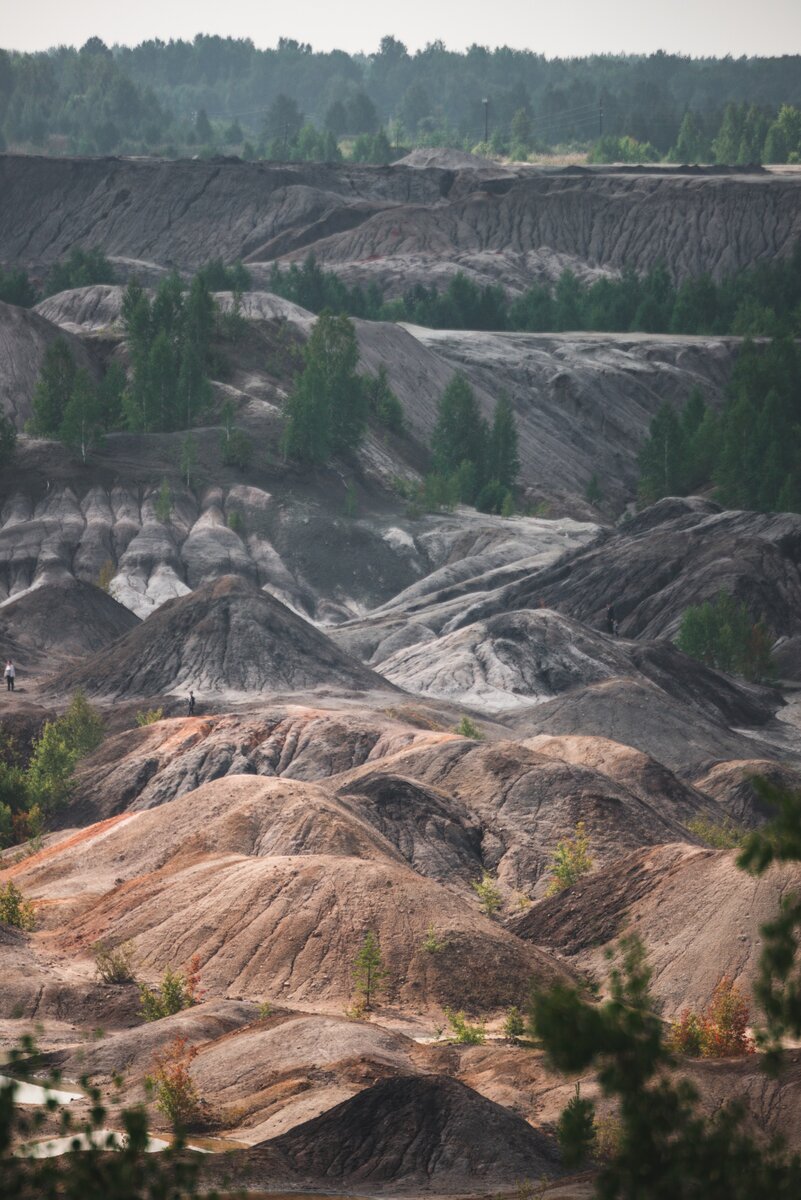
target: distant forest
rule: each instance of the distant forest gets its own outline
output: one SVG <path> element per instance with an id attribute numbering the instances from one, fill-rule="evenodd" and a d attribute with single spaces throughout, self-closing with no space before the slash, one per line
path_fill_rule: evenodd
<path id="1" fill-rule="evenodd" d="M 553 149 L 589 151 L 592 161 L 658 159 L 734 162 L 801 161 L 801 57 L 697 59 L 663 53 L 550 60 L 534 52 L 474 45 L 460 54 L 435 41 L 412 55 L 394 37 L 384 37 L 376 54 L 318 53 L 309 45 L 282 38 L 274 49 L 257 50 L 250 40 L 199 35 L 192 41 L 146 41 L 135 47 L 109 47 L 94 37 L 79 50 L 63 46 L 33 55 L 0 50 L 0 148 L 56 153 L 238 153 L 245 157 L 335 159 L 344 155 L 360 161 L 387 161 L 413 146 L 444 146 L 524 157 Z"/>

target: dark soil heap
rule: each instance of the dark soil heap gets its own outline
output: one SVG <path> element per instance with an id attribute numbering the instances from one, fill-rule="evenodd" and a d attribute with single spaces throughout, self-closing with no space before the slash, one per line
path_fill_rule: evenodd
<path id="1" fill-rule="evenodd" d="M 195 688 L 202 692 L 245 691 L 250 692 L 313 688 L 323 685 L 354 690 L 391 689 L 391 685 L 341 651 L 324 635 L 271 596 L 238 577 L 226 576 L 161 606 L 150 618 L 110 647 L 52 683 L 60 691 L 82 687 L 89 695 L 117 697 L 156 696 L 178 689 Z"/>

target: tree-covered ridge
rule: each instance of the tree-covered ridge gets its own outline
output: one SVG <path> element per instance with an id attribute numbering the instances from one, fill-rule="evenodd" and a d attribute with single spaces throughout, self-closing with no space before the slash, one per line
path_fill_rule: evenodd
<path id="1" fill-rule="evenodd" d="M 717 497 L 726 508 L 801 512 L 801 346 L 788 337 L 763 346 L 750 341 L 745 342 L 733 370 L 727 402 L 719 415 L 706 405 L 700 393 L 694 391 L 680 413 L 667 402 L 659 409 L 640 454 L 641 477 L 639 493 L 647 504 L 667 495 L 682 495 L 715 484 Z"/>
<path id="2" fill-rule="evenodd" d="M 488 100 L 488 127 L 493 151 L 514 153 L 557 144 L 589 145 L 602 135 L 651 144 L 661 156 L 680 144 L 692 159 L 703 157 L 695 145 L 725 155 L 725 161 L 742 161 L 743 131 L 738 126 L 740 111 L 753 144 L 761 134 L 759 154 L 748 153 L 747 162 L 765 154 L 769 127 L 779 121 L 770 151 L 780 157 L 794 152 L 793 119 L 780 117 L 781 106 L 801 107 L 801 57 L 698 59 L 658 52 L 650 55 L 601 55 L 572 59 L 548 59 L 534 51 L 473 45 L 464 53 L 453 52 L 437 40 L 412 55 L 395 37 L 384 37 L 376 53 L 315 52 L 310 45 L 282 38 L 275 48 L 258 50 L 251 40 L 199 35 L 191 42 L 148 40 L 135 47 L 110 47 L 93 37 L 80 50 L 64 46 L 34 55 L 0 51 L 0 127 L 9 145 L 46 146 L 51 152 L 176 151 L 190 146 L 249 147 L 267 157 L 335 157 L 334 146 L 344 136 L 375 138 L 384 126 L 392 143 L 473 147 L 485 137 L 484 98 Z M 373 143 L 356 154 L 364 161 L 382 161 L 383 147 Z"/>
<path id="3" fill-rule="evenodd" d="M 665 266 L 658 265 L 644 277 L 625 270 L 620 278 L 604 278 L 585 284 L 570 270 L 565 270 L 555 285 L 535 284 L 519 297 L 511 298 L 500 285 L 478 285 L 459 272 L 444 290 L 417 284 L 400 299 L 385 302 L 378 285 L 348 287 L 309 255 L 303 265 L 292 264 L 285 272 L 276 264 L 271 272 L 270 290 L 313 311 L 329 310 L 363 318 L 404 321 L 433 328 L 534 332 L 577 331 L 637 332 L 758 336 L 778 336 L 801 333 L 801 243 L 789 259 L 764 263 L 716 283 L 705 273 L 675 285 Z"/>

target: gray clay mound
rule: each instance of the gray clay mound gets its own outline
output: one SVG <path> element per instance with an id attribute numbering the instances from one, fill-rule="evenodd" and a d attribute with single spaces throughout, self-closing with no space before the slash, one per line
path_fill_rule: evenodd
<path id="1" fill-rule="evenodd" d="M 760 826 L 775 816 L 775 810 L 760 794 L 754 784 L 755 776 L 774 786 L 798 791 L 801 787 L 801 768 L 760 759 L 719 763 L 695 782 L 696 788 L 713 799 L 727 817 L 736 823 L 751 828 Z"/>
<path id="2" fill-rule="evenodd" d="M 647 679 L 617 678 L 579 688 L 545 703 L 521 710 L 509 720 L 517 736 L 552 735 L 579 735 L 604 738 L 625 744 L 653 757 L 683 778 L 693 779 L 719 760 L 747 758 L 757 752 L 764 757 L 791 758 L 790 754 L 757 737 L 738 732 L 721 715 L 716 720 L 683 699 L 669 694 Z M 736 723 L 744 727 L 765 724 L 765 715 L 759 721 L 747 720 Z"/>
<path id="3" fill-rule="evenodd" d="M 89 694 L 119 697 L 154 696 L 192 687 L 203 693 L 296 691 L 324 686 L 346 690 L 392 689 L 390 684 L 334 646 L 327 637 L 275 599 L 240 578 L 227 576 L 163 605 L 141 625 L 106 650 L 53 682 L 61 691 L 81 687 Z"/>
<path id="4" fill-rule="evenodd" d="M 0 607 L 0 643 L 5 637 L 29 648 L 36 654 L 43 653 L 71 656 L 90 654 L 101 650 L 140 625 L 139 618 L 100 588 L 68 576 L 57 583 L 36 587 Z"/>
<path id="5" fill-rule="evenodd" d="M 789 513 L 770 514 L 720 510 L 716 504 L 691 496 L 685 499 L 666 498 L 648 509 L 610 536 L 499 592 L 468 618 L 473 620 L 544 602 L 593 627 L 604 628 L 607 605 L 614 604 L 623 635 L 647 639 L 676 635 L 685 608 L 711 599 L 723 589 L 746 603 L 753 615 L 762 616 L 776 637 L 801 635 L 801 515 Z"/>
<path id="6" fill-rule="evenodd" d="M 436 1184 L 438 1191 L 456 1190 L 476 1180 L 515 1180 L 559 1173 L 557 1153 L 551 1143 L 523 1120 L 456 1080 L 440 1076 L 406 1077 L 384 1080 L 324 1114 L 257 1148 L 247 1157 L 258 1175 L 268 1164 L 283 1165 L 288 1174 L 303 1178 L 381 1184 Z"/>
<path id="7" fill-rule="evenodd" d="M 31 310 L 0 302 L 0 412 L 6 414 L 20 432 L 32 414 L 31 401 L 46 350 L 50 344 L 60 337 L 66 340 L 78 366 L 91 370 L 90 361 L 81 343 L 71 335 L 60 330 L 43 317 Z"/>
<path id="8" fill-rule="evenodd" d="M 668 642 L 634 643 L 606 635 L 552 610 L 539 608 L 503 613 L 445 634 L 438 639 L 397 651 L 375 666 L 384 676 L 410 692 L 470 704 L 486 711 L 521 709 L 586 686 L 624 678 L 653 683 L 668 696 L 724 724 L 757 725 L 768 720 L 781 702 L 772 690 L 741 685 L 687 657 Z"/>

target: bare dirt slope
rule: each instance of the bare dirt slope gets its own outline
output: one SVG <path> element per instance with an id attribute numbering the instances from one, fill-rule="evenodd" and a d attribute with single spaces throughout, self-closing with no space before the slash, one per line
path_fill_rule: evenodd
<path id="1" fill-rule="evenodd" d="M 717 983 L 726 974 L 749 995 L 757 972 L 761 947 L 760 927 L 778 912 L 780 901 L 789 888 L 798 889 L 801 873 L 796 866 L 773 868 L 757 879 L 737 868 L 734 852 L 695 849 L 685 845 L 666 845 L 650 850 L 642 850 L 619 860 L 609 872 L 600 872 L 534 907 L 514 924 L 518 933 L 565 953 L 603 980 L 607 971 L 605 955 L 623 933 L 638 933 L 644 942 L 653 971 L 653 991 L 669 1019 L 686 1007 L 700 1010 L 706 1006 Z"/>
<path id="2" fill-rule="evenodd" d="M 539 170 L 481 172 L 418 166 L 366 167 L 347 165 L 248 163 L 235 160 L 187 161 L 5 157 L 0 158 L 0 260 L 41 268 L 64 256 L 73 244 L 83 239 L 132 264 L 173 264 L 186 271 L 215 256 L 258 263 L 314 249 L 319 259 L 342 270 L 358 263 L 362 276 L 390 282 L 401 266 L 406 283 L 426 278 L 426 267 L 480 254 L 495 254 L 495 274 L 542 274 L 555 253 L 618 270 L 627 265 L 641 272 L 660 260 L 668 262 L 679 277 L 706 269 L 717 276 L 764 257 L 789 251 L 801 229 L 797 197 L 799 182 L 792 176 L 683 174 L 675 170 L 620 174 L 611 169 L 551 173 Z"/>

